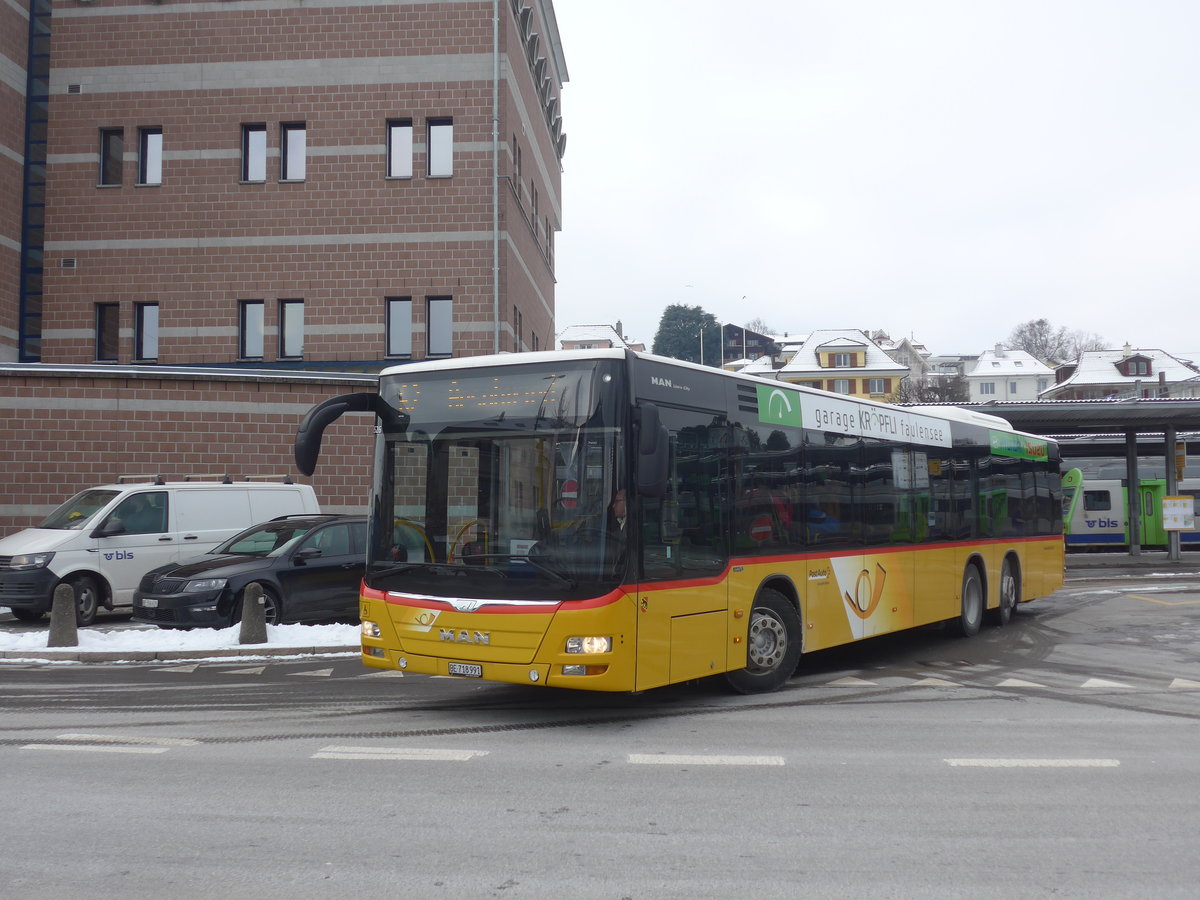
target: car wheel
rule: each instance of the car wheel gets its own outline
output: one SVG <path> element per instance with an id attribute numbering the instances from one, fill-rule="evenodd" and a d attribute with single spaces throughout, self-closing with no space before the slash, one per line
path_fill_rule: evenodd
<path id="1" fill-rule="evenodd" d="M 800 659 L 802 630 L 800 617 L 796 609 L 782 593 L 772 588 L 763 588 L 754 600 L 747 632 L 747 664 L 745 668 L 726 673 L 726 678 L 731 687 L 739 693 L 755 693 L 771 691 L 781 687 L 794 672 Z"/>
<path id="2" fill-rule="evenodd" d="M 94 579 L 89 576 L 80 576 L 69 582 L 74 592 L 76 611 L 76 621 L 78 626 L 88 626 L 94 622 L 99 604 L 99 589 Z"/>
<path id="3" fill-rule="evenodd" d="M 44 612 L 39 610 L 10 608 L 10 612 L 18 621 L 30 623 L 38 622 L 42 620 Z"/>
<path id="4" fill-rule="evenodd" d="M 979 632 L 983 617 L 985 602 L 982 581 L 977 566 L 972 563 L 967 566 L 964 573 L 961 595 L 961 614 L 955 622 L 956 630 L 962 637 L 971 637 Z"/>
<path id="5" fill-rule="evenodd" d="M 1010 559 L 1006 558 L 1003 563 L 1001 573 L 999 587 L 999 604 L 996 609 L 987 611 L 990 623 L 999 626 L 1004 626 L 1010 622 L 1018 601 L 1019 593 L 1019 582 L 1015 567 Z"/>
<path id="6" fill-rule="evenodd" d="M 282 602 L 273 589 L 269 588 L 264 585 L 263 590 L 264 618 L 267 625 L 276 625 L 281 623 L 283 616 L 283 607 Z"/>

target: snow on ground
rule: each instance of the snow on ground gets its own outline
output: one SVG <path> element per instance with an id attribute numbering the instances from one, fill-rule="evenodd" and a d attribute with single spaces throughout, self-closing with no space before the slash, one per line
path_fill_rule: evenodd
<path id="1" fill-rule="evenodd" d="M 295 648 L 299 649 L 324 648 L 344 648 L 348 651 L 358 650 L 360 643 L 359 626 L 342 624 L 318 625 L 267 625 L 267 644 L 239 645 L 240 625 L 219 629 L 200 628 L 187 631 L 160 629 L 152 625 L 141 626 L 133 625 L 112 630 L 93 627 L 78 629 L 78 651 L 202 651 L 238 648 L 248 653 L 257 648 Z M 0 651 L 43 651 L 47 649 L 49 627 L 44 623 L 40 628 L 18 631 L 0 630 Z"/>

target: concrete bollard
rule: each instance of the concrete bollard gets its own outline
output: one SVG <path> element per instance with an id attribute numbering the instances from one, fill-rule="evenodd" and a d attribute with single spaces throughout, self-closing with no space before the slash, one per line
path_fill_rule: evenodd
<path id="1" fill-rule="evenodd" d="M 267 642 L 264 599 L 262 585 L 256 582 L 252 582 L 244 589 L 239 644 L 263 644 Z"/>
<path id="2" fill-rule="evenodd" d="M 50 624 L 47 647 L 78 647 L 77 608 L 74 588 L 70 585 L 63 582 L 56 587 L 53 595 Z"/>

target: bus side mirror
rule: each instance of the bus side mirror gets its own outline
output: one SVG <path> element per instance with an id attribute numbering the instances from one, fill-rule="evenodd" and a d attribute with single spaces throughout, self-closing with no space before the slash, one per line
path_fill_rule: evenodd
<path id="1" fill-rule="evenodd" d="M 406 429 L 408 417 L 387 405 L 377 393 L 362 392 L 342 395 L 329 399 L 314 407 L 308 412 L 299 427 L 295 439 L 294 454 L 297 467 L 302 474 L 310 477 L 315 470 L 324 431 L 329 425 L 347 412 L 374 412 L 382 422 L 386 431 Z"/>
<path id="2" fill-rule="evenodd" d="M 639 409 L 637 488 L 640 495 L 649 498 L 660 498 L 666 491 L 669 469 L 669 435 L 666 426 L 661 423 L 657 407 L 648 403 L 642 405 Z"/>

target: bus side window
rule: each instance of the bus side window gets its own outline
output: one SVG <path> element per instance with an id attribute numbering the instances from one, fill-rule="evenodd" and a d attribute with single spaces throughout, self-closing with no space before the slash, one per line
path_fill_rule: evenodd
<path id="1" fill-rule="evenodd" d="M 1112 509 L 1110 492 L 1107 490 L 1085 490 L 1083 497 L 1085 511 L 1108 511 Z"/>

